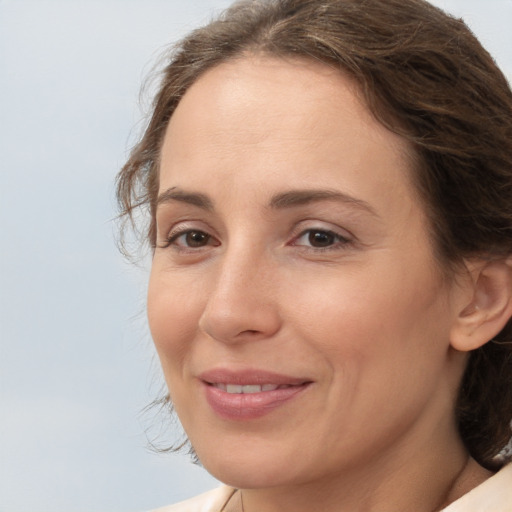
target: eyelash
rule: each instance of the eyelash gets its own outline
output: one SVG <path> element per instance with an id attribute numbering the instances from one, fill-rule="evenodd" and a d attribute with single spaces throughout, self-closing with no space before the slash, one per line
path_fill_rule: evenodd
<path id="1" fill-rule="evenodd" d="M 310 250 L 316 253 L 342 249 L 353 242 L 352 240 L 333 231 L 328 229 L 318 228 L 309 228 L 304 230 L 287 245 L 304 248 L 304 250 Z M 163 245 L 159 246 L 161 248 L 167 248 L 173 246 L 176 250 L 184 252 L 194 252 L 208 246 L 218 247 L 221 243 L 204 230 L 186 228 L 175 231 L 172 231 L 167 237 Z M 198 234 L 206 238 L 206 244 L 194 247 L 190 245 L 177 243 L 181 237 L 186 237 L 193 234 Z M 311 236 L 316 234 L 327 238 L 332 241 L 328 245 L 318 247 L 312 246 Z M 309 245 L 297 243 L 302 237 L 309 236 Z"/>
<path id="2" fill-rule="evenodd" d="M 293 241 L 290 245 L 294 246 L 303 247 L 307 247 L 317 252 L 322 252 L 326 251 L 342 249 L 353 241 L 346 237 L 334 231 L 328 229 L 318 228 L 309 228 L 302 231 Z M 316 247 L 313 245 L 302 245 L 295 242 L 308 235 L 310 236 L 314 234 L 320 234 L 325 237 L 326 235 L 332 239 L 332 244 L 322 247 Z M 308 241 L 311 243 L 311 240 Z"/>
<path id="3" fill-rule="evenodd" d="M 171 232 L 166 238 L 164 243 L 160 248 L 167 248 L 173 246 L 178 250 L 185 251 L 194 251 L 202 248 L 206 246 L 211 245 L 217 246 L 221 244 L 219 242 L 212 244 L 208 243 L 211 240 L 216 240 L 214 237 L 203 230 L 186 228 L 176 231 Z M 181 237 L 185 237 L 192 234 L 198 234 L 203 235 L 207 238 L 207 244 L 196 247 L 192 247 L 188 245 L 181 245 L 176 243 Z"/>

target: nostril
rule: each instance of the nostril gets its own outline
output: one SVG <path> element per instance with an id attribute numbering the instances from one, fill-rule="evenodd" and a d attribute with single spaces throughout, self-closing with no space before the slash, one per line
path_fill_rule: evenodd
<path id="1" fill-rule="evenodd" d="M 260 335 L 264 335 L 263 331 L 257 330 L 256 330 L 249 329 L 240 331 L 236 337 L 240 339 L 245 337 L 252 338 L 256 337 Z"/>

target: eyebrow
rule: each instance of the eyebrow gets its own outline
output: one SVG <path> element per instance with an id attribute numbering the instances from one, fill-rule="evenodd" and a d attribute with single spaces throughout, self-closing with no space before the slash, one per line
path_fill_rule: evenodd
<path id="1" fill-rule="evenodd" d="M 355 198 L 349 195 L 335 190 L 323 189 L 313 189 L 309 190 L 293 190 L 278 194 L 272 197 L 269 206 L 273 209 L 283 209 L 306 205 L 317 202 L 326 201 L 333 201 L 354 206 L 359 209 L 378 217 L 377 212 L 365 201 Z"/>
<path id="2" fill-rule="evenodd" d="M 269 203 L 270 209 L 276 210 L 292 208 L 322 201 L 333 201 L 354 206 L 358 209 L 379 217 L 375 210 L 366 202 L 339 191 L 326 189 L 302 189 L 300 190 L 292 190 L 277 194 L 272 197 Z M 200 193 L 183 191 L 173 187 L 166 190 L 159 195 L 157 201 L 157 206 L 163 204 L 176 201 L 186 203 L 208 211 L 214 211 L 214 206 L 213 202 L 207 195 Z"/>
<path id="3" fill-rule="evenodd" d="M 207 195 L 200 193 L 182 191 L 174 187 L 173 187 L 166 190 L 159 195 L 157 201 L 157 206 L 175 201 L 186 203 L 210 211 L 214 210 L 213 203 Z"/>

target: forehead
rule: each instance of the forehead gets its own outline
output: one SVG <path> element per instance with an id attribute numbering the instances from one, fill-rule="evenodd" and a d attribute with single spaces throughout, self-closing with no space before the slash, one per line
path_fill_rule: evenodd
<path id="1" fill-rule="evenodd" d="M 243 115 L 245 123 L 237 128 L 242 137 L 252 130 L 252 135 L 261 135 L 261 128 L 290 129 L 297 119 L 302 123 L 294 128 L 310 128 L 309 138 L 319 137 L 326 131 L 339 124 L 337 120 L 351 116 L 353 129 L 367 130 L 369 124 L 374 124 L 372 136 L 391 135 L 385 128 L 376 122 L 365 104 L 359 86 L 354 79 L 324 63 L 302 58 L 279 58 L 263 55 L 245 55 L 217 66 L 207 71 L 191 86 L 182 99 L 171 119 L 168 132 L 173 132 L 172 126 L 180 122 L 180 131 L 185 128 L 180 121 L 185 109 L 188 120 L 198 122 L 193 131 L 208 129 L 211 123 L 223 124 L 227 130 L 231 121 L 238 122 Z M 394 143 L 404 149 L 407 143 L 396 135 Z M 296 135 L 297 130 L 293 129 L 291 134 Z"/>
<path id="2" fill-rule="evenodd" d="M 354 81 L 325 64 L 303 59 L 283 59 L 257 55 L 250 55 L 222 64 L 206 72 L 188 90 L 171 118 L 162 148 L 160 189 L 172 186 L 194 186 L 208 180 L 213 183 L 243 179 L 245 186 L 258 187 L 262 180 L 268 183 L 289 180 L 303 181 L 306 186 L 319 185 L 332 186 L 334 181 L 351 193 L 355 183 L 364 189 L 365 180 L 374 184 L 408 187 L 410 163 L 408 143 L 379 124 L 365 105 L 358 87 Z"/>

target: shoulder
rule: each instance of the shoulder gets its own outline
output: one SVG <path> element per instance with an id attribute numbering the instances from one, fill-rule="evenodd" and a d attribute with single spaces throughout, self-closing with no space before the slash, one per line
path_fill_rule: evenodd
<path id="1" fill-rule="evenodd" d="M 512 512 L 512 463 L 502 468 L 499 472 L 447 507 L 441 512 Z"/>
<path id="2" fill-rule="evenodd" d="M 176 504 L 156 509 L 149 512 L 221 512 L 225 505 L 234 493 L 235 489 L 225 486 L 223 486 Z"/>

